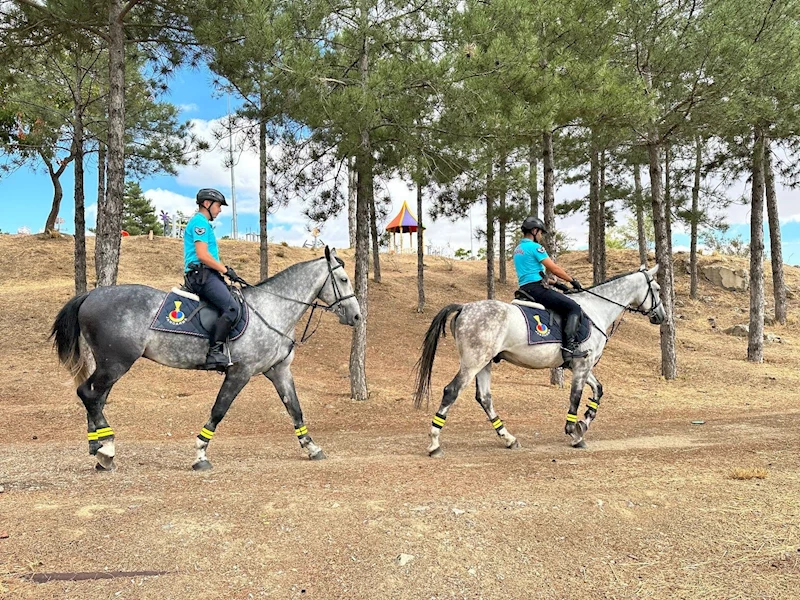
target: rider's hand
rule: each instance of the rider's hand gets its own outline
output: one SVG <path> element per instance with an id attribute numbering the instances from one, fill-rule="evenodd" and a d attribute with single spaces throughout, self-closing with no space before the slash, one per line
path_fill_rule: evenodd
<path id="1" fill-rule="evenodd" d="M 239 278 L 235 271 L 232 267 L 226 265 L 226 269 L 225 274 L 231 281 L 237 281 Z"/>
<path id="2" fill-rule="evenodd" d="M 572 279 L 571 284 L 574 289 L 578 290 L 582 290 L 583 288 L 579 281 L 576 279 Z"/>

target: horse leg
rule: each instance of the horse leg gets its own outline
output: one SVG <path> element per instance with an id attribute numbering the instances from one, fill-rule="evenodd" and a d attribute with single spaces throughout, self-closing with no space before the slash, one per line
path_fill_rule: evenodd
<path id="1" fill-rule="evenodd" d="M 586 423 L 578 421 L 577 413 L 580 403 L 584 387 L 591 371 L 590 367 L 581 365 L 573 368 L 573 372 L 570 395 L 570 406 L 566 418 L 565 433 L 571 437 L 571 443 L 573 447 L 583 448 L 585 445 L 583 438 L 587 428 Z"/>
<path id="2" fill-rule="evenodd" d="M 587 382 L 593 393 L 593 397 L 587 400 L 587 409 L 583 418 L 578 422 L 584 424 L 587 430 L 591 422 L 595 419 L 600 400 L 603 395 L 603 387 L 591 370 L 588 375 Z"/>
<path id="3" fill-rule="evenodd" d="M 498 436 L 502 438 L 507 448 L 512 449 L 519 449 L 520 445 L 514 436 L 507 431 L 504 424 L 495 411 L 493 405 L 490 388 L 492 364 L 490 361 L 476 376 L 476 400 L 481 405 Z"/>
<path id="4" fill-rule="evenodd" d="M 319 460 L 327 458 L 322 449 L 314 443 L 305 425 L 294 382 L 289 366 L 293 355 L 279 364 L 274 366 L 264 374 L 273 384 L 287 411 L 292 419 L 295 433 L 302 448 L 306 450 L 311 460 Z"/>
<path id="5" fill-rule="evenodd" d="M 212 466 L 206 455 L 206 451 L 218 425 L 224 417 L 234 400 L 249 381 L 251 374 L 243 369 L 238 364 L 229 368 L 211 411 L 210 417 L 195 440 L 196 458 L 192 465 L 192 469 L 200 471 L 210 470 Z"/>
<path id="6" fill-rule="evenodd" d="M 127 363 L 105 361 L 102 367 L 98 367 L 86 381 L 78 387 L 77 393 L 82 401 L 87 412 L 87 425 L 90 453 L 95 455 L 98 462 L 96 466 L 97 470 L 110 470 L 114 468 L 115 446 L 114 442 L 115 436 L 113 431 L 104 417 L 103 411 L 107 397 L 112 387 L 130 368 L 133 362 Z"/>
<path id="7" fill-rule="evenodd" d="M 443 455 L 439 440 L 441 430 L 445 422 L 448 411 L 457 398 L 460 393 L 469 382 L 475 375 L 478 369 L 472 370 L 466 369 L 462 366 L 457 374 L 454 378 L 444 389 L 442 401 L 439 408 L 432 421 L 430 436 L 431 442 L 427 450 L 430 457 L 439 457 Z"/>

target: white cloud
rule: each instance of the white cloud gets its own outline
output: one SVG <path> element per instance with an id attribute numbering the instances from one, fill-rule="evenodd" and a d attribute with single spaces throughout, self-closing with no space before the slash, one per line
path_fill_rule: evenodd
<path id="1" fill-rule="evenodd" d="M 172 215 L 180 211 L 188 215 L 193 213 L 196 208 L 196 203 L 194 198 L 185 196 L 171 191 L 158 188 L 153 189 L 149 189 L 144 192 L 144 196 L 154 204 L 157 214 L 162 210 Z"/>
<path id="2" fill-rule="evenodd" d="M 186 104 L 179 104 L 177 108 L 183 113 L 188 112 L 195 112 L 199 111 L 199 106 L 195 103 L 188 103 Z"/>

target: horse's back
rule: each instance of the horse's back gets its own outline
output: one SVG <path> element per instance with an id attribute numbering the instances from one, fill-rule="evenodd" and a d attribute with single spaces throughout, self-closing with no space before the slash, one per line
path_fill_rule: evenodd
<path id="1" fill-rule="evenodd" d="M 131 328 L 140 329 L 143 322 L 150 322 L 166 296 L 166 292 L 142 284 L 124 284 L 122 285 L 98 287 L 90 292 L 80 309 L 79 316 L 82 328 L 87 327 L 94 329 L 120 328 L 125 329 Z"/>

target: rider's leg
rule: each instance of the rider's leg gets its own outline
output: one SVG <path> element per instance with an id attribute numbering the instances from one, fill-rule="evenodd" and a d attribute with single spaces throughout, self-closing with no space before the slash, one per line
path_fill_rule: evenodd
<path id="1" fill-rule="evenodd" d="M 562 355 L 565 362 L 568 366 L 573 358 L 584 358 L 589 353 L 578 351 L 577 336 L 582 312 L 580 306 L 573 300 L 567 296 L 552 289 L 546 287 L 539 283 L 525 285 L 522 289 L 547 308 L 553 310 L 561 316 L 563 324 L 562 343 Z"/>
<path id="2" fill-rule="evenodd" d="M 204 368 L 211 370 L 226 370 L 230 362 L 224 351 L 223 345 L 229 334 L 237 317 L 238 305 L 224 281 L 218 272 L 207 273 L 206 279 L 198 293 L 202 298 L 220 310 L 220 316 L 215 324 L 208 354 Z"/>

